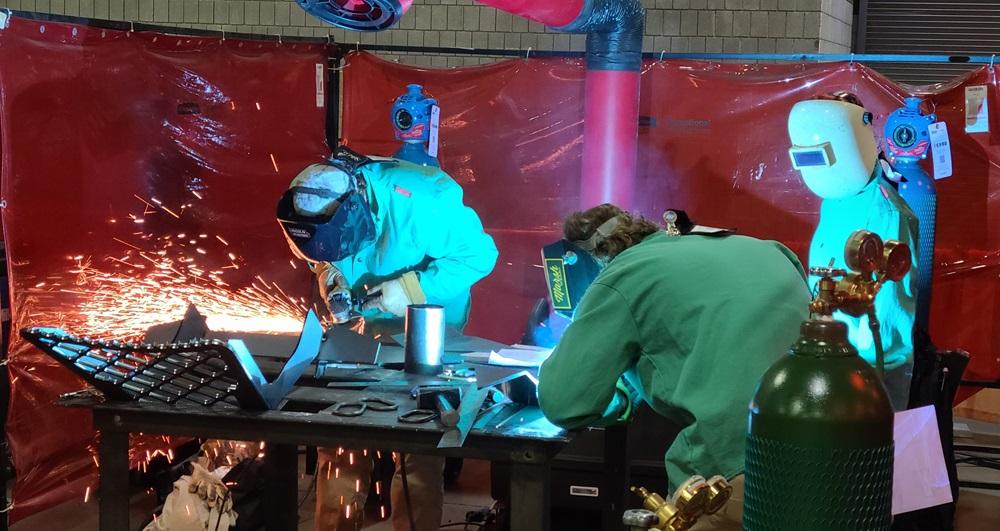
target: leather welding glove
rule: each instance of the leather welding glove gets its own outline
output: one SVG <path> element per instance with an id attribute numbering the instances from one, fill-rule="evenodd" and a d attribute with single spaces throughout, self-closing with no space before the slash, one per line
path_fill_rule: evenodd
<path id="1" fill-rule="evenodd" d="M 220 480 L 203 467 L 195 463 L 192 466 L 191 479 L 188 488 L 189 492 L 195 494 L 205 502 L 207 507 L 212 508 L 218 508 L 220 513 L 228 513 L 232 508 L 232 499 L 229 495 L 229 490 Z"/>
<path id="2" fill-rule="evenodd" d="M 417 273 L 413 272 L 407 272 L 400 277 L 380 284 L 368 290 L 369 297 L 363 306 L 363 310 L 374 309 L 400 317 L 405 316 L 407 307 L 412 304 L 426 304 L 426 298 L 421 287 Z"/>

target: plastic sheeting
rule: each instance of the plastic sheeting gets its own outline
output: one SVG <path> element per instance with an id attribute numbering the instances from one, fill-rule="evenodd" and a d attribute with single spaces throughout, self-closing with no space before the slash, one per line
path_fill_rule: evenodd
<path id="1" fill-rule="evenodd" d="M 293 258 L 274 216 L 276 200 L 299 170 L 329 153 L 325 140 L 326 49 L 322 45 L 171 36 L 13 18 L 0 33 L 0 62 L 3 223 L 9 256 L 15 327 L 59 323 L 76 332 L 115 337 L 138 333 L 151 321 L 179 318 L 186 299 L 211 308 L 219 323 L 265 329 L 277 322 L 284 327 L 296 327 L 295 307 L 313 286 L 309 275 Z M 94 438 L 89 414 L 52 405 L 57 396 L 83 387 L 70 373 L 18 338 L 10 349 L 12 400 L 7 429 L 17 475 L 12 521 L 75 496 L 83 499 L 89 487 L 96 487 Z M 147 450 L 157 446 L 147 438 L 133 449 L 133 466 L 145 460 Z M 231 309 L 282 307 L 271 313 L 226 317 Z"/>
<path id="2" fill-rule="evenodd" d="M 508 342 L 521 338 L 532 303 L 545 295 L 539 248 L 559 237 L 560 221 L 578 205 L 582 151 L 583 67 L 579 60 L 548 59 L 512 60 L 482 67 L 441 70 L 420 69 L 387 62 L 365 53 L 351 53 L 344 71 L 343 138 L 354 150 L 385 155 L 394 151 L 386 110 L 407 83 L 421 83 L 442 107 L 440 163 L 465 189 L 467 203 L 476 208 L 501 252 L 496 272 L 475 287 L 470 332 Z M 646 63 L 643 73 L 636 206 L 644 214 L 657 220 L 665 208 L 683 208 L 700 224 L 737 228 L 745 234 L 782 241 L 804 258 L 818 218 L 819 200 L 806 189 L 789 163 L 786 117 L 794 102 L 831 91 L 848 90 L 856 93 L 875 115 L 874 130 L 881 136 L 883 123 L 909 92 L 859 63 L 752 65 L 670 61 Z M 964 86 L 988 83 L 995 116 L 996 79 L 985 67 L 949 85 L 921 91 L 938 117 L 948 123 L 954 158 L 954 176 L 938 182 L 939 215 L 931 329 L 933 340 L 942 347 L 967 349 L 972 355 L 968 377 L 1000 378 L 1000 328 L 993 327 L 1000 315 L 1000 173 L 997 168 L 1000 152 L 989 134 L 964 134 Z M 733 275 L 753 276 L 734 263 Z"/>

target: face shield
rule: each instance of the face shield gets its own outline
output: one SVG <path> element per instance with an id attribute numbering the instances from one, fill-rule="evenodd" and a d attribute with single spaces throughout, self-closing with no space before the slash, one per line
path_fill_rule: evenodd
<path id="1" fill-rule="evenodd" d="M 792 146 L 789 150 L 792 165 L 801 175 L 807 187 L 818 196 L 825 199 L 838 199 L 857 194 L 867 185 L 874 170 L 878 155 L 876 143 L 871 127 L 871 115 L 861 106 L 838 100 L 808 100 L 795 103 L 788 117 L 788 130 Z"/>
<path id="2" fill-rule="evenodd" d="M 276 211 L 277 218 L 294 253 L 302 259 L 314 262 L 335 262 L 354 255 L 374 243 L 376 232 L 373 218 L 367 199 L 364 180 L 359 173 L 346 171 L 335 166 L 313 165 L 302 172 L 279 200 Z M 349 176 L 342 185 L 337 174 Z"/>

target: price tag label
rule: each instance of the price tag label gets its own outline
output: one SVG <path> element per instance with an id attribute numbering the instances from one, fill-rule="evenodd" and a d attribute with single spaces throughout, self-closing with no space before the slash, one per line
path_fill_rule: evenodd
<path id="1" fill-rule="evenodd" d="M 989 131 L 988 107 L 987 87 L 984 85 L 970 86 L 965 88 L 965 131 L 968 133 L 983 133 Z"/>
<path id="2" fill-rule="evenodd" d="M 929 125 L 929 134 L 932 147 L 934 174 L 934 179 L 942 179 L 952 176 L 952 158 L 948 133 L 947 126 L 944 122 L 937 122 Z"/>
<path id="3" fill-rule="evenodd" d="M 434 105 L 431 110 L 431 114 L 429 138 L 428 153 L 430 157 L 437 158 L 438 155 L 439 139 L 440 106 Z"/>
<path id="4" fill-rule="evenodd" d="M 316 92 L 316 107 L 321 108 L 325 106 L 326 95 L 325 94 L 325 82 L 326 66 L 321 63 L 316 63 L 315 66 L 316 76 L 315 80 Z"/>

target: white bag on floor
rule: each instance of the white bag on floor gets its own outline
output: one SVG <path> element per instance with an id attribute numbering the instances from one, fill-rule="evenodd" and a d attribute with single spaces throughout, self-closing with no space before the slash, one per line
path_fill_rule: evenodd
<path id="1" fill-rule="evenodd" d="M 198 464 L 193 464 L 192 474 L 183 476 L 174 483 L 173 491 L 168 495 L 161 514 L 142 531 L 228 531 L 235 523 L 237 515 L 232 509 L 232 500 L 227 487 L 214 475 Z"/>

